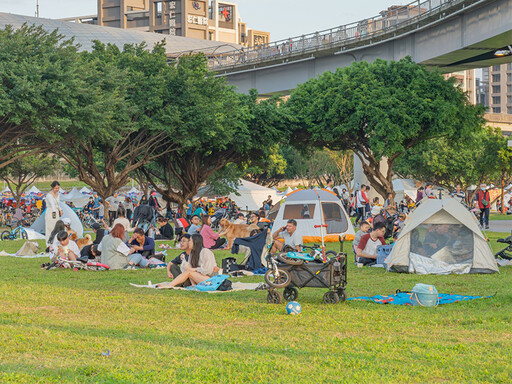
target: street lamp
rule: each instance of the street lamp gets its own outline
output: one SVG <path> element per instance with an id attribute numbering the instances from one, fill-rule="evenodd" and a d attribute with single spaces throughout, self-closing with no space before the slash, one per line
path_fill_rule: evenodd
<path id="1" fill-rule="evenodd" d="M 494 54 L 494 56 L 501 57 L 507 56 L 512 54 L 512 47 L 509 45 L 507 48 L 509 49 L 503 49 L 497 50 Z"/>

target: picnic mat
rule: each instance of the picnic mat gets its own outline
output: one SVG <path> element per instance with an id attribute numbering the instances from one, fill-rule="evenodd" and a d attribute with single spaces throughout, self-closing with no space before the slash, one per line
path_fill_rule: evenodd
<path id="1" fill-rule="evenodd" d="M 368 301 L 380 304 L 405 305 L 413 306 L 413 299 L 411 293 L 400 292 L 393 295 L 388 296 L 380 295 L 369 297 L 365 297 L 365 296 L 349 298 L 346 300 L 363 301 Z M 448 304 L 454 303 L 462 301 L 467 301 L 477 299 L 489 298 L 493 296 L 472 296 L 449 294 L 438 294 L 439 301 L 439 305 Z"/>
<path id="2" fill-rule="evenodd" d="M 151 284 L 151 282 L 147 282 L 149 283 L 145 285 L 139 285 L 131 283 L 129 285 L 139 288 L 163 289 L 169 289 L 182 290 L 196 292 L 220 293 L 227 292 L 239 291 L 248 290 L 261 290 L 264 283 L 246 283 L 236 282 L 232 283 L 232 290 L 226 291 L 202 291 L 192 290 L 185 288 L 181 287 L 169 288 L 157 288 L 156 285 L 158 284 Z"/>

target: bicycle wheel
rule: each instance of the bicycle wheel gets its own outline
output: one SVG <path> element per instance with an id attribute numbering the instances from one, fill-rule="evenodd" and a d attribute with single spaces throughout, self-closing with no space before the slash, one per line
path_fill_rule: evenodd
<path id="1" fill-rule="evenodd" d="M 266 272 L 265 276 L 265 280 L 268 285 L 275 288 L 282 288 L 287 286 L 291 283 L 291 279 L 290 275 L 287 271 L 278 269 L 278 273 L 274 273 L 274 269 L 270 269 Z"/>
<path id="2" fill-rule="evenodd" d="M 28 239 L 28 235 L 25 229 L 22 228 L 18 230 L 16 234 L 16 237 L 17 239 L 19 235 L 20 240 L 21 239 L 26 240 Z"/>
<path id="3" fill-rule="evenodd" d="M 3 231 L 0 236 L 1 240 L 9 240 L 10 238 L 10 232 L 8 231 Z"/>
<path id="4" fill-rule="evenodd" d="M 328 261 L 336 257 L 337 257 L 337 253 L 334 251 L 327 251 L 325 255 L 326 259 L 326 261 Z"/>
<path id="5" fill-rule="evenodd" d="M 302 265 L 304 262 L 305 261 L 301 259 L 297 259 L 288 257 L 286 253 L 279 253 L 277 256 L 277 260 L 285 264 L 292 265 Z"/>

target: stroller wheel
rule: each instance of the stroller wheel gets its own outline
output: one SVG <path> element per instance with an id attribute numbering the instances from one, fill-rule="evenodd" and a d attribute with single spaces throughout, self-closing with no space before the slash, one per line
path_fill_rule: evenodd
<path id="1" fill-rule="evenodd" d="M 283 299 L 281 294 L 278 291 L 274 290 L 269 290 L 267 297 L 267 302 L 270 304 L 278 304 L 282 303 Z"/>
<path id="2" fill-rule="evenodd" d="M 304 260 L 300 259 L 289 258 L 286 253 L 279 253 L 277 256 L 277 260 L 285 264 L 292 265 L 302 265 L 304 262 Z"/>
<path id="3" fill-rule="evenodd" d="M 335 291 L 329 291 L 325 293 L 323 297 L 323 302 L 326 304 L 334 304 L 338 303 L 340 299 L 338 295 Z"/>
<path id="4" fill-rule="evenodd" d="M 342 302 L 346 301 L 346 294 L 344 289 L 338 289 L 337 294 L 339 298 L 340 301 Z"/>
<path id="5" fill-rule="evenodd" d="M 273 269 L 268 269 L 265 275 L 265 280 L 268 285 L 274 288 L 283 288 L 289 285 L 291 281 L 290 275 L 286 270 L 278 269 L 276 273 Z"/>
<path id="6" fill-rule="evenodd" d="M 293 301 L 297 299 L 298 297 L 298 290 L 294 287 L 286 287 L 283 292 L 283 296 L 286 301 Z"/>

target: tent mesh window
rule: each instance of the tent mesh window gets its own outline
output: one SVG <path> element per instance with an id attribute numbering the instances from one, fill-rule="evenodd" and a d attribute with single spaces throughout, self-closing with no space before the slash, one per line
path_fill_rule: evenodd
<path id="1" fill-rule="evenodd" d="M 345 216 L 342 211 L 342 208 L 336 203 L 332 203 L 326 202 L 322 204 L 322 208 L 324 216 L 324 221 L 327 226 L 327 234 L 336 233 L 340 233 L 344 232 L 348 230 L 348 223 Z"/>
<path id="2" fill-rule="evenodd" d="M 474 240 L 472 230 L 461 224 L 421 224 L 411 232 L 411 252 L 419 255 L 450 264 L 464 264 L 472 261 L 474 253 Z"/>
<path id="3" fill-rule="evenodd" d="M 283 219 L 286 220 L 293 219 L 297 220 L 306 219 L 313 219 L 315 212 L 315 204 L 286 204 L 283 215 Z"/>

